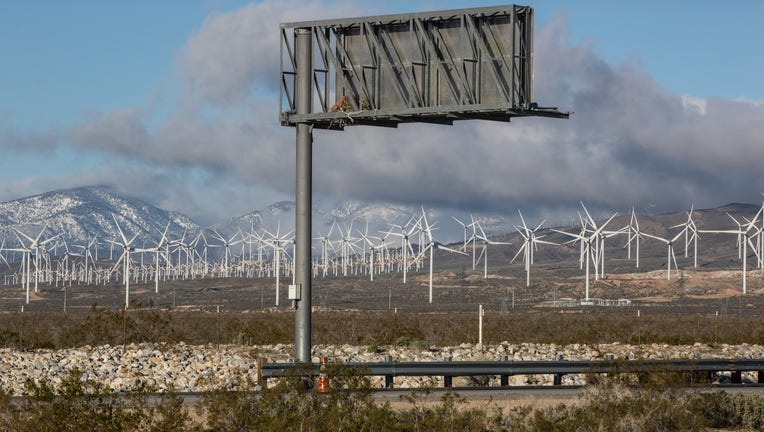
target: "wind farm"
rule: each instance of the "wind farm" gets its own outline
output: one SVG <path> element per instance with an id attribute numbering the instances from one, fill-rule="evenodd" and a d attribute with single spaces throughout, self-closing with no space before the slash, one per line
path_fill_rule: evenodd
<path id="1" fill-rule="evenodd" d="M 720 303 L 732 299 L 758 304 L 764 289 L 762 265 L 762 206 L 730 205 L 712 209 L 689 209 L 661 215 L 641 215 L 634 211 L 596 216 L 581 202 L 578 225 L 549 225 L 544 221 L 529 223 L 519 209 L 515 218 L 507 218 L 506 230 L 487 231 L 476 212 L 466 224 L 456 217 L 435 214 L 423 206 L 399 217 L 399 223 L 356 219 L 340 220 L 336 217 L 319 220 L 312 246 L 312 274 L 317 286 L 315 307 L 333 310 L 468 311 L 480 304 L 493 310 L 620 306 L 688 308 L 718 308 Z M 124 215 L 111 214 L 113 233 L 75 239 L 49 228 L 57 222 L 7 227 L 0 234 L 0 309 L 5 310 L 86 310 L 94 305 L 116 308 L 156 307 L 183 310 L 202 310 L 221 307 L 231 310 L 291 310 L 286 287 L 294 283 L 294 233 L 291 214 L 284 211 L 267 222 L 273 226 L 245 222 L 235 225 L 170 229 L 172 220 L 147 231 L 125 229 L 139 225 Z"/>

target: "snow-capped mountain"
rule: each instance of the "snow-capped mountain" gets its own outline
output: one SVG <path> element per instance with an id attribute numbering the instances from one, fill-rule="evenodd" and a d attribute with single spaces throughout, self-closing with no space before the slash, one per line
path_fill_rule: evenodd
<path id="1" fill-rule="evenodd" d="M 127 197 L 109 186 L 88 186 L 54 191 L 0 203 L 0 234 L 8 246 L 18 245 L 18 241 L 11 228 L 19 230 L 34 239 L 39 235 L 41 241 L 57 235 L 69 245 L 85 245 L 95 236 L 102 245 L 111 240 L 119 240 L 119 232 L 114 217 L 128 239 L 137 236 L 134 247 L 151 246 L 158 242 L 165 227 L 170 222 L 168 233 L 169 239 L 179 239 L 185 231 L 198 232 L 202 228 L 190 218 L 180 213 L 161 209 L 139 199 Z M 367 232 L 371 236 L 380 236 L 396 225 L 404 225 L 421 215 L 421 207 L 379 203 L 365 203 L 357 201 L 317 202 L 313 209 L 313 236 L 327 235 L 334 224 L 333 237 L 351 229 L 355 237 L 360 232 Z M 228 239 L 240 230 L 246 232 L 252 229 L 259 231 L 265 229 L 275 234 L 278 229 L 282 235 L 294 229 L 295 203 L 290 201 L 282 201 L 211 226 Z M 452 214 L 426 208 L 428 219 L 435 229 L 436 237 L 439 241 L 455 241 L 461 237 L 462 228 L 450 218 Z M 481 217 L 481 224 L 485 230 L 495 232 L 502 227 L 502 219 Z M 462 220 L 469 222 L 469 215 L 461 215 Z"/>
<path id="2" fill-rule="evenodd" d="M 141 200 L 120 195 L 115 189 L 105 186 L 89 186 L 65 190 L 59 190 L 6 202 L 0 204 L 0 239 L 8 248 L 19 244 L 12 227 L 32 238 L 39 237 L 41 241 L 57 235 L 70 246 L 87 244 L 95 236 L 103 246 L 110 240 L 118 240 L 120 235 L 114 217 L 128 240 L 136 235 L 135 247 L 151 247 L 161 238 L 161 234 L 169 222 L 168 238 L 177 240 L 187 231 L 194 235 L 203 228 L 183 214 L 161 209 Z M 399 226 L 404 226 L 422 215 L 422 207 L 380 203 L 365 203 L 357 201 L 327 202 L 317 201 L 313 209 L 313 237 L 327 236 L 332 229 L 331 237 L 335 238 L 351 230 L 351 236 L 358 237 L 365 231 L 371 236 L 381 236 Z M 240 231 L 247 232 L 251 229 L 259 232 L 264 229 L 274 234 L 279 230 L 281 237 L 294 228 L 295 204 L 290 201 L 281 201 L 209 227 L 229 239 Z M 759 205 L 729 204 L 715 209 L 695 210 L 693 216 L 698 227 L 710 229 L 733 229 L 730 215 L 742 221 L 744 217 L 752 218 L 759 209 Z M 436 240 L 445 243 L 462 241 L 464 229 L 452 216 L 467 225 L 473 220 L 470 214 L 424 207 Z M 684 223 L 688 212 L 680 212 L 650 216 L 640 215 L 640 227 L 653 234 L 668 236 L 668 227 Z M 488 236 L 502 234 L 515 235 L 514 224 L 519 223 L 508 216 L 480 214 L 473 216 Z M 613 220 L 614 227 L 628 225 L 630 214 L 622 214 Z M 214 236 L 207 236 L 211 243 L 217 243 Z M 538 222 L 528 220 L 530 226 Z"/>
<path id="3" fill-rule="evenodd" d="M 186 215 L 161 209 L 141 200 L 120 195 L 113 188 L 106 186 L 89 186 L 78 188 L 54 191 L 6 202 L 0 204 L 0 230 L 5 231 L 8 243 L 16 241 L 15 236 L 7 232 L 10 228 L 14 228 L 33 238 L 40 236 L 40 240 L 59 234 L 69 244 L 84 244 L 97 235 L 99 242 L 118 239 L 119 232 L 114 220 L 115 217 L 127 239 L 137 236 L 135 246 L 148 245 L 158 242 L 169 221 L 168 236 L 178 237 L 186 230 L 196 230 L 200 227 Z M 47 232 L 40 233 L 45 227 Z"/>

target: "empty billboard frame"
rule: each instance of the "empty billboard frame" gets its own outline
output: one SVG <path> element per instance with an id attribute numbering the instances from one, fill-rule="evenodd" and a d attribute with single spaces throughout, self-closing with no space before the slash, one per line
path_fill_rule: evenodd
<path id="1" fill-rule="evenodd" d="M 540 107 L 532 101 L 533 65 L 533 7 L 506 5 L 501 6 L 406 14 L 285 23 L 280 26 L 281 52 L 280 121 L 286 127 L 306 122 L 316 128 L 341 129 L 349 125 L 395 126 L 403 122 L 424 122 L 450 124 L 455 120 L 474 119 L 509 121 L 511 117 L 528 116 L 569 117 L 553 107 Z M 311 113 L 296 113 L 294 78 L 296 66 L 294 34 L 297 29 L 310 30 L 312 47 L 311 72 Z"/>

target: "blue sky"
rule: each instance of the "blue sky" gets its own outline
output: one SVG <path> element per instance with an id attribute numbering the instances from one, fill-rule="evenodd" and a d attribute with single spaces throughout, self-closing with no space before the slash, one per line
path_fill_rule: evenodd
<path id="1" fill-rule="evenodd" d="M 253 55 L 270 48 L 253 39 L 228 46 L 225 41 L 237 35 L 237 29 L 219 23 L 227 22 L 242 26 L 241 35 L 258 34 L 245 26 L 272 25 L 275 35 L 277 22 L 256 22 L 265 13 L 281 19 L 302 20 L 309 9 L 330 16 L 378 14 L 496 5 L 506 2 L 428 1 L 270 1 L 253 3 L 241 1 L 122 1 L 0 1 L 0 50 L 4 57 L 0 73 L 0 142 L 4 156 L 0 163 L 0 201 L 54 189 L 93 183 L 114 183 L 151 202 L 208 221 L 261 207 L 276 199 L 289 198 L 289 173 L 284 161 L 271 173 L 266 155 L 278 162 L 291 145 L 289 129 L 276 127 L 277 113 L 253 106 L 271 95 L 246 94 L 241 100 L 210 99 L 208 91 L 219 91 L 218 97 L 231 99 L 232 89 L 196 89 L 190 83 L 223 77 L 202 60 L 217 55 L 214 43 L 220 43 L 219 51 L 241 47 L 236 56 Z M 688 128 L 674 133 L 686 142 L 700 123 L 712 130 L 722 129 L 727 118 L 741 119 L 740 110 L 755 119 L 764 100 L 764 62 L 762 54 L 764 2 L 740 1 L 724 5 L 712 1 L 632 2 L 544 0 L 521 3 L 535 6 L 537 40 L 546 28 L 567 34 L 562 48 L 583 56 L 628 83 L 643 83 L 661 101 L 682 99 L 714 101 L 716 118 L 686 119 Z M 672 210 L 669 205 L 723 204 L 725 200 L 756 200 L 761 184 L 752 185 L 753 167 L 741 167 L 741 172 L 752 172 L 710 190 L 706 186 L 720 181 L 700 166 L 687 168 L 678 154 L 666 154 L 668 162 L 644 161 L 657 171 L 651 177 L 680 182 L 685 199 L 656 196 L 654 183 L 626 196 L 637 203 L 658 202 L 661 210 Z M 624 113 L 635 125 L 624 125 L 628 133 L 609 127 L 596 136 L 619 149 L 609 164 L 648 144 L 638 130 L 649 104 L 638 111 Z M 416 204 L 419 200 L 442 206 L 493 208 L 497 206 L 475 198 L 476 184 L 469 197 L 434 197 L 435 188 L 400 195 L 399 201 Z M 319 192 L 340 199 L 395 199 L 395 193 L 347 187 L 344 181 L 318 182 Z M 553 212 L 555 197 L 548 187 L 539 189 L 538 197 L 496 192 L 491 199 L 506 199 L 500 210 L 522 205 Z M 213 154 L 199 148 L 182 157 L 184 136 L 176 131 L 209 131 L 208 145 L 222 149 Z M 627 205 L 611 177 L 611 187 L 595 205 L 617 208 Z M 228 169 L 226 163 L 247 157 L 267 159 L 254 165 L 264 176 L 243 174 L 246 168 Z M 583 127 L 574 131 L 559 131 L 561 137 L 575 133 L 585 149 L 597 153 Z M 598 196 L 588 185 L 578 198 L 570 191 L 562 191 L 571 202 Z M 705 142 L 709 159 L 729 142 Z M 131 152 L 131 143 L 144 143 L 143 153 L 159 152 L 159 156 Z M 249 149 L 244 143 L 229 147 L 229 141 L 252 140 L 252 154 L 240 155 Z M 281 142 L 280 147 L 258 148 L 260 140 Z M 626 167 L 607 174 L 614 177 L 632 175 Z M 130 182 L 113 172 L 128 173 L 143 180 Z M 733 170 L 742 159 L 730 158 L 724 168 Z M 563 107 L 564 97 L 551 103 L 580 113 L 579 106 Z M 249 63 L 244 70 L 257 74 L 264 68 Z M 578 124 L 599 121 L 584 112 Z M 748 152 L 757 143 L 749 141 L 740 151 Z M 357 153 L 355 161 L 362 165 L 366 155 Z M 469 134 L 469 127 L 457 127 L 455 132 Z M 148 187 L 149 181 L 161 182 L 163 187 Z M 276 79 L 258 76 L 250 81 Z M 515 177 L 504 178 L 509 183 L 518 183 Z M 497 137 L 504 133 L 490 125 Z M 218 144 L 214 130 L 222 130 Z M 119 138 L 113 130 L 126 131 Z M 341 139 L 353 140 L 354 132 Z M 240 130 L 252 129 L 250 136 Z"/>

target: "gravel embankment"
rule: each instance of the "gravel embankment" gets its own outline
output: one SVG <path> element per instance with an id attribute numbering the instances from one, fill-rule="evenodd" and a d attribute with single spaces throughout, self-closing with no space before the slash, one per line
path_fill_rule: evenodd
<path id="1" fill-rule="evenodd" d="M 62 350 L 19 351 L 12 349 L 0 349 L 0 386 L 15 395 L 24 395 L 24 382 L 31 380 L 36 382 L 47 381 L 56 387 L 73 368 L 81 371 L 84 378 L 98 381 L 114 391 L 127 391 L 142 382 L 160 391 L 195 392 L 216 388 L 239 389 L 255 379 L 257 358 L 267 362 L 290 362 L 293 351 L 292 345 L 242 346 L 206 346 L 137 344 L 139 345 L 84 347 Z M 722 358 L 764 358 L 764 347 L 757 345 L 713 345 L 696 344 L 691 346 L 602 344 L 598 345 L 577 344 L 565 346 L 538 344 L 512 344 L 504 343 L 482 347 L 469 344 L 446 347 L 415 348 L 407 347 L 376 347 L 373 353 L 368 347 L 345 345 L 338 346 L 314 345 L 314 363 L 323 355 L 333 362 L 381 362 L 389 355 L 396 361 L 439 361 L 449 357 L 452 361 L 481 360 L 497 360 L 504 355 L 510 360 L 553 360 L 561 356 L 567 360 L 627 359 Z M 510 385 L 535 384 L 549 384 L 552 376 L 515 376 L 510 378 Z M 396 378 L 395 387 L 413 387 L 429 382 L 438 384 L 438 378 Z M 564 378 L 563 384 L 583 384 L 583 377 L 570 375 Z M 470 382 L 466 380 L 454 381 L 454 385 L 464 385 Z"/>

